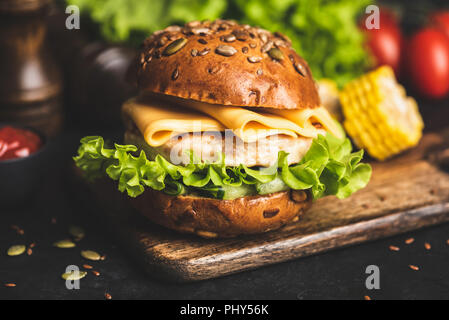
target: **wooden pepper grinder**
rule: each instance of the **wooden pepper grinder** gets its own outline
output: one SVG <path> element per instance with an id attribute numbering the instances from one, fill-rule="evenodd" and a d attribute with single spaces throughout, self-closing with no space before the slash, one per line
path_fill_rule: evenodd
<path id="1" fill-rule="evenodd" d="M 48 136 L 54 136 L 61 130 L 62 124 L 61 91 L 62 93 L 61 74 L 59 68 L 50 54 L 46 44 L 47 22 L 46 17 L 50 0 L 0 0 L 0 123 L 10 123 L 32 127 L 37 129 Z"/>

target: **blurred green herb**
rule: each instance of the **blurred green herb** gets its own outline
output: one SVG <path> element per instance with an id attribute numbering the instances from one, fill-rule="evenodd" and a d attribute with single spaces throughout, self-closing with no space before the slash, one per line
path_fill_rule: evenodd
<path id="1" fill-rule="evenodd" d="M 126 42 L 136 45 L 148 34 L 172 24 L 182 24 L 189 21 L 222 18 L 231 18 L 243 23 L 259 26 L 271 31 L 280 31 L 290 37 L 296 50 L 307 60 L 316 78 L 330 78 L 336 81 L 340 86 L 364 72 L 370 62 L 368 54 L 363 47 L 363 36 L 357 26 L 357 18 L 364 13 L 366 6 L 374 2 L 373 0 L 218 0 L 66 0 L 71 4 L 78 5 L 82 13 L 89 15 L 95 22 L 99 23 L 102 35 L 109 41 L 118 42 Z"/>

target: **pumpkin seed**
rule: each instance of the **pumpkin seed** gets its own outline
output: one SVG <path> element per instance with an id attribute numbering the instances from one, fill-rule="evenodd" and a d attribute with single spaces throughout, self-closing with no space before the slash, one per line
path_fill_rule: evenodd
<path id="1" fill-rule="evenodd" d="M 76 240 L 80 240 L 84 238 L 85 234 L 85 232 L 83 228 L 76 226 L 70 226 L 69 228 L 69 232 Z"/>
<path id="2" fill-rule="evenodd" d="M 226 45 L 221 45 L 217 47 L 215 51 L 216 53 L 227 57 L 232 56 L 238 51 L 234 48 L 234 47 Z"/>
<path id="3" fill-rule="evenodd" d="M 24 253 L 26 249 L 26 246 L 24 245 L 14 245 L 10 247 L 7 252 L 8 256 L 16 256 L 20 255 Z"/>
<path id="4" fill-rule="evenodd" d="M 163 54 L 163 55 L 168 56 L 173 54 L 177 52 L 183 48 L 186 44 L 187 43 L 187 39 L 183 38 L 179 38 L 171 43 L 164 49 Z"/>
<path id="5" fill-rule="evenodd" d="M 83 250 L 85 251 L 81 251 L 81 256 L 89 260 L 96 261 L 100 260 L 101 257 L 100 254 L 94 251 L 90 250 Z"/>
<path id="6" fill-rule="evenodd" d="M 61 240 L 54 243 L 53 245 L 58 248 L 72 248 L 76 246 L 76 244 L 70 240 L 66 239 L 65 240 Z"/>
<path id="7" fill-rule="evenodd" d="M 73 272 L 61 274 L 63 275 L 61 276 L 64 280 L 68 280 L 72 281 L 79 280 L 83 278 L 87 275 L 87 272 L 83 271 L 75 271 Z"/>
<path id="8" fill-rule="evenodd" d="M 268 52 L 269 56 L 273 59 L 280 61 L 284 59 L 284 56 L 281 50 L 277 48 L 273 47 L 275 48 L 271 48 Z"/>

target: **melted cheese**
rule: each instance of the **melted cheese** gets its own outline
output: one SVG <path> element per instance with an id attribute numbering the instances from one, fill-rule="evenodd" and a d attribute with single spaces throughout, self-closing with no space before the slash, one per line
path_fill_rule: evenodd
<path id="1" fill-rule="evenodd" d="M 188 100 L 182 100 L 182 107 L 178 101 L 166 100 L 155 100 L 140 102 L 133 99 L 124 104 L 123 109 L 125 115 L 129 116 L 136 125 L 146 141 L 150 146 L 157 147 L 163 145 L 172 137 L 180 133 L 193 132 L 216 131 L 222 132 L 228 129 L 245 142 L 250 143 L 266 137 L 279 134 L 290 136 L 295 138 L 299 136 L 315 138 L 320 131 L 311 124 L 318 122 L 328 131 L 338 137 L 341 136 L 341 131 L 324 108 L 297 110 L 284 110 L 264 109 L 270 112 L 256 112 L 240 107 L 214 105 Z"/>

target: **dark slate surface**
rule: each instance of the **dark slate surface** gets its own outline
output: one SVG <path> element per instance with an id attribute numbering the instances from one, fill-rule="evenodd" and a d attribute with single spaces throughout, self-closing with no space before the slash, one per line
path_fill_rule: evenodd
<path id="1" fill-rule="evenodd" d="M 54 174 L 44 181 L 35 201 L 23 200 L 29 203 L 28 209 L 12 211 L 0 207 L 0 299 L 103 299 L 106 291 L 115 299 L 363 299 L 366 294 L 375 299 L 449 299 L 449 246 L 446 242 L 449 238 L 449 224 L 442 225 L 391 238 L 331 252 L 213 280 L 187 284 L 162 283 L 156 276 L 147 275 L 127 254 L 91 213 L 87 214 L 82 208 L 87 204 L 78 203 L 75 196 L 66 187 L 64 165 L 53 169 Z M 92 265 L 101 275 L 97 277 L 90 273 L 81 282 L 81 290 L 67 290 L 60 276 L 70 264 L 81 266 L 85 263 Z M 52 242 L 68 237 L 68 225 L 82 225 L 86 230 L 86 237 L 74 249 L 59 249 L 52 247 Z M 67 134 L 54 145 L 59 152 L 59 163 L 68 164 L 67 160 L 76 148 L 76 144 L 79 134 Z M 377 265 L 380 269 L 380 290 L 366 290 L 365 285 L 365 270 L 368 265 Z M 7 257 L 6 251 L 9 246 L 15 244 L 27 244 L 36 243 L 32 256 Z M 106 255 L 106 261 L 86 262 L 80 255 L 81 249 L 92 249 Z M 16 225 L 24 230 L 24 235 L 18 235 L 11 225 Z M 415 238 L 415 243 L 408 245 L 404 244 L 404 240 L 411 237 Z M 389 245 L 397 245 L 401 250 L 397 252 L 389 251 Z M 15 288 L 4 287 L 4 283 L 17 283 Z M 429 251 L 424 248 L 424 242 L 428 242 L 433 246 Z M 410 264 L 421 267 L 419 271 L 409 269 Z M 51 222 L 54 217 L 57 223 Z"/>

